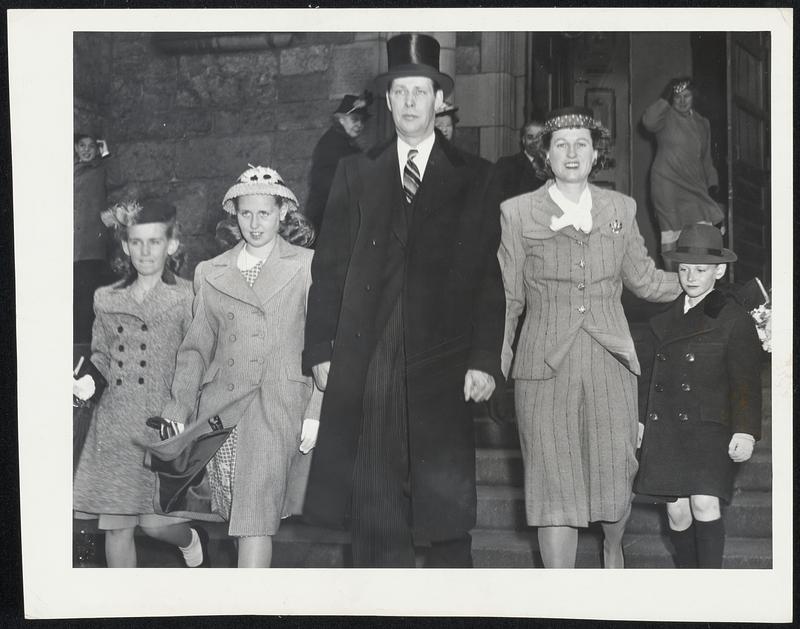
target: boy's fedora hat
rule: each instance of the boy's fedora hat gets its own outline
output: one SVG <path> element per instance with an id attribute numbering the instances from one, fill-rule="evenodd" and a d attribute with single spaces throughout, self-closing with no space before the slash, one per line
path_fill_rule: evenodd
<path id="1" fill-rule="evenodd" d="M 683 229 L 677 242 L 676 249 L 664 253 L 663 258 L 680 263 L 693 264 L 719 264 L 733 262 L 738 258 L 732 250 L 723 247 L 723 241 L 721 231 L 712 225 L 697 223 Z"/>
<path id="2" fill-rule="evenodd" d="M 410 76 L 421 76 L 429 78 L 438 84 L 446 96 L 452 91 L 454 84 L 452 77 L 439 71 L 440 46 L 438 41 L 429 35 L 413 33 L 407 33 L 394 36 L 387 41 L 388 65 L 388 71 L 378 76 L 374 81 L 375 90 L 379 93 L 385 92 L 393 79 Z"/>

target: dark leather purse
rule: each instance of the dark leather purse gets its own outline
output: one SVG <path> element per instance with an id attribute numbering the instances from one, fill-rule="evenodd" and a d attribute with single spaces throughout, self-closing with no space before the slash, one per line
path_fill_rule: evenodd
<path id="1" fill-rule="evenodd" d="M 156 488 L 155 505 L 157 512 L 163 513 L 207 511 L 208 498 L 205 490 L 197 490 L 203 481 L 206 465 L 226 440 L 234 427 L 224 427 L 218 415 L 207 420 L 212 431 L 202 432 L 192 427 L 179 434 L 174 434 L 174 429 L 164 418 L 154 417 L 147 419 L 147 425 L 158 430 L 164 445 L 172 441 L 177 447 L 162 449 L 158 447 L 145 447 L 146 452 L 144 464 L 156 474 Z"/>

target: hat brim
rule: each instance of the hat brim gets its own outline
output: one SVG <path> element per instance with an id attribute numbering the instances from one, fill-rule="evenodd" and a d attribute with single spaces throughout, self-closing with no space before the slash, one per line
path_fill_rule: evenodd
<path id="1" fill-rule="evenodd" d="M 250 195 L 277 196 L 289 200 L 299 207 L 299 203 L 293 192 L 284 186 L 278 186 L 272 183 L 262 182 L 238 182 L 231 187 L 226 193 L 222 204 L 223 210 L 231 214 L 236 214 L 236 208 L 233 200 L 241 196 Z"/>
<path id="2" fill-rule="evenodd" d="M 723 248 L 720 255 L 693 253 L 688 253 L 673 251 L 663 252 L 662 257 L 667 260 L 679 263 L 690 264 L 721 264 L 733 262 L 737 260 L 737 256 L 733 251 Z"/>
<path id="3" fill-rule="evenodd" d="M 373 84 L 374 88 L 377 93 L 383 93 L 387 91 L 389 85 L 393 79 L 411 76 L 420 76 L 429 78 L 438 84 L 444 93 L 445 98 L 452 92 L 454 85 L 454 80 L 448 75 L 438 71 L 428 66 L 415 64 L 407 64 L 398 66 L 387 72 L 382 74 L 375 78 Z"/>

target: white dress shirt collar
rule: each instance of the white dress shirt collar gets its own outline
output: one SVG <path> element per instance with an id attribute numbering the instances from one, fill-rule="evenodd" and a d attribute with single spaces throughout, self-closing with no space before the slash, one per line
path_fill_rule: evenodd
<path id="1" fill-rule="evenodd" d="M 428 137 L 421 141 L 418 145 L 413 147 L 405 142 L 398 135 L 397 142 L 397 151 L 399 166 L 400 177 L 402 183 L 404 169 L 407 161 L 408 151 L 412 149 L 417 149 L 418 153 L 413 160 L 419 170 L 421 181 L 423 179 L 427 163 L 435 141 L 435 133 L 432 132 Z"/>
<path id="2" fill-rule="evenodd" d="M 248 251 L 246 245 L 242 248 L 237 258 L 237 268 L 242 271 L 247 270 L 266 260 L 270 255 L 275 245 L 277 236 L 271 242 L 264 246 L 263 250 L 266 254 L 263 258 L 252 254 Z"/>
<path id="3" fill-rule="evenodd" d="M 713 287 L 696 298 L 692 298 L 687 294 L 685 294 L 684 306 L 683 310 L 684 314 L 702 302 L 713 289 Z"/>

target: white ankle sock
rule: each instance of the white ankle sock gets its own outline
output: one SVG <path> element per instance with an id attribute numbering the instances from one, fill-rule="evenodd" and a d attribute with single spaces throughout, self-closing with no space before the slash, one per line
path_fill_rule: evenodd
<path id="1" fill-rule="evenodd" d="M 179 549 L 183 555 L 185 562 L 188 567 L 197 567 L 201 565 L 203 561 L 203 554 L 202 547 L 199 536 L 195 529 L 190 529 L 192 534 L 192 538 L 188 546 L 184 547 L 179 547 Z"/>

